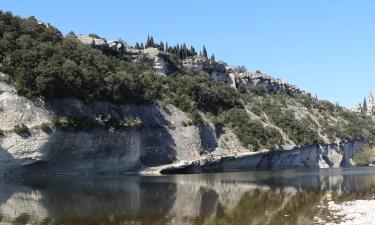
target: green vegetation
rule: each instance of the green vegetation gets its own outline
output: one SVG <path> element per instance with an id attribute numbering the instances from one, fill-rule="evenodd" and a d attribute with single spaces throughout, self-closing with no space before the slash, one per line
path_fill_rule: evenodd
<path id="1" fill-rule="evenodd" d="M 267 94 L 258 89 L 253 89 L 241 95 L 242 99 L 244 99 L 250 111 L 251 111 L 262 119 L 281 128 L 284 133 L 294 142 L 301 145 L 307 145 L 317 143 L 323 143 L 323 137 L 327 138 L 329 142 L 334 142 L 337 138 L 341 140 L 355 140 L 362 139 L 366 140 L 369 144 L 373 145 L 375 138 L 375 124 L 371 119 L 365 116 L 352 113 L 341 107 L 333 104 L 327 101 L 321 101 L 306 95 L 293 96 L 293 97 L 276 93 L 274 94 Z"/>
<path id="2" fill-rule="evenodd" d="M 29 136 L 30 134 L 30 132 L 28 128 L 25 124 L 21 123 L 22 124 L 19 124 L 15 126 L 14 125 L 13 131 L 20 136 Z"/>
<path id="3" fill-rule="evenodd" d="M 85 117 L 74 117 L 58 116 L 54 118 L 53 123 L 54 126 L 63 130 L 82 130 L 101 129 L 105 129 L 112 132 L 116 130 L 127 129 L 131 128 L 134 129 L 140 129 L 144 126 L 143 122 L 140 118 L 131 116 L 122 118 L 115 118 L 110 115 L 99 115 L 95 118 Z"/>
<path id="4" fill-rule="evenodd" d="M 51 132 L 52 130 L 51 126 L 47 123 L 42 123 L 39 127 L 43 132 L 47 133 L 47 134 Z"/>
<path id="5" fill-rule="evenodd" d="M 354 155 L 353 160 L 355 162 L 356 166 L 367 166 L 372 162 L 371 159 L 374 154 L 374 149 L 366 145 L 363 151 L 364 152 L 359 152 Z"/>
<path id="6" fill-rule="evenodd" d="M 234 108 L 220 114 L 217 118 L 216 123 L 218 125 L 227 126 L 233 129 L 234 132 L 239 139 L 247 148 L 255 151 L 264 148 L 268 149 L 272 149 L 276 146 L 282 143 L 282 138 L 280 132 L 276 129 L 268 126 L 264 126 L 260 121 L 250 119 L 246 110 L 238 108 Z"/>
<path id="7" fill-rule="evenodd" d="M 41 24 L 33 17 L 23 19 L 8 12 L 0 12 L 0 71 L 10 75 L 10 79 L 6 81 L 14 86 L 19 94 L 29 97 L 41 97 L 47 101 L 58 98 L 77 98 L 85 102 L 98 101 L 105 101 L 117 104 L 139 104 L 143 105 L 154 104 L 172 104 L 189 114 L 190 121 L 185 122 L 184 126 L 197 125 L 207 122 L 208 118 L 217 124 L 232 129 L 244 146 L 255 151 L 265 148 L 272 149 L 285 142 L 283 135 L 299 145 L 305 145 L 336 141 L 337 139 L 346 140 L 364 139 L 371 145 L 375 144 L 375 126 L 373 121 L 363 115 L 359 116 L 331 103 L 318 100 L 306 95 L 294 96 L 279 93 L 269 94 L 261 88 L 249 89 L 239 82 L 237 90 L 217 83 L 206 73 L 188 70 L 181 66 L 182 59 L 198 55 L 193 47 L 188 48 L 186 44 L 171 46 L 161 41 L 158 45 L 150 35 L 145 45 L 136 43 L 136 48 L 156 47 L 171 54 L 170 60 L 179 71 L 169 77 L 155 76 L 147 63 L 138 63 L 121 59 L 79 42 L 73 32 L 64 37 L 59 30 L 50 25 Z M 103 115 L 96 118 L 79 118 L 57 117 L 53 125 L 60 129 L 81 129 L 102 128 L 112 131 L 118 129 L 141 128 L 145 125 L 139 118 L 114 118 L 109 115 Z M 15 132 L 21 134 L 28 130 L 26 126 L 20 125 L 14 128 Z M 51 128 L 46 124 L 40 127 L 46 134 Z M 201 55 L 207 59 L 207 51 L 204 45 Z M 245 73 L 246 67 L 238 67 L 236 71 Z M 168 125 L 173 130 L 175 125 Z"/>
<path id="8" fill-rule="evenodd" d="M 135 49 L 156 48 L 160 50 L 171 54 L 172 58 L 174 58 L 174 62 L 176 59 L 181 60 L 190 57 L 197 56 L 197 52 L 193 46 L 187 47 L 186 43 L 180 44 L 178 44 L 174 46 L 169 46 L 167 41 L 165 45 L 163 41 L 162 42 L 161 40 L 159 44 L 155 42 L 153 37 L 149 35 L 147 38 L 146 44 L 140 43 L 137 42 L 135 45 Z M 207 54 L 205 47 L 203 49 L 206 53 Z"/>

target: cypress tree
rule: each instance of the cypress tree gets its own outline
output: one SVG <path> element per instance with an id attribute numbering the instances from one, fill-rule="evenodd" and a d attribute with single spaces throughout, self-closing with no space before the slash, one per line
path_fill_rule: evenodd
<path id="1" fill-rule="evenodd" d="M 198 55 L 197 54 L 194 47 L 192 45 L 190 49 L 192 56 Z"/>
<path id="2" fill-rule="evenodd" d="M 163 41 L 160 41 L 160 43 L 158 47 L 159 50 L 161 51 L 165 51 L 164 45 Z"/>
<path id="3" fill-rule="evenodd" d="M 134 48 L 136 49 L 140 49 L 140 46 L 138 42 L 137 41 Z"/>
<path id="4" fill-rule="evenodd" d="M 150 40 L 149 47 L 155 47 L 155 45 L 153 37 L 151 35 Z"/>
<path id="5" fill-rule="evenodd" d="M 213 53 L 211 56 L 211 61 L 215 61 L 215 57 Z"/>
<path id="6" fill-rule="evenodd" d="M 148 35 L 147 40 L 145 46 L 145 48 L 149 48 L 150 46 L 150 35 Z"/>
<path id="7" fill-rule="evenodd" d="M 362 107 L 364 112 L 367 112 L 368 108 L 367 110 L 367 103 L 366 98 L 364 98 L 363 105 Z"/>
<path id="8" fill-rule="evenodd" d="M 208 58 L 207 51 L 205 47 L 205 46 L 204 44 L 202 51 L 202 53 L 203 57 L 207 59 Z"/>

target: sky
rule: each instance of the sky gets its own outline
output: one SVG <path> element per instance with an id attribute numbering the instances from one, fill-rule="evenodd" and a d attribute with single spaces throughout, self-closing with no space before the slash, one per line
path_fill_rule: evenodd
<path id="1" fill-rule="evenodd" d="M 217 59 L 227 62 L 231 65 L 245 65 L 249 71 L 260 70 L 264 73 L 280 78 L 298 86 L 319 97 L 349 107 L 361 103 L 370 90 L 375 90 L 375 0 L 315 0 L 311 1 L 291 0 L 181 0 L 110 0 L 102 1 L 92 0 L 88 1 L 70 0 L 57 1 L 45 0 L 0 0 L 0 9 L 23 17 L 34 16 L 41 21 L 50 23 L 60 29 L 65 34 L 73 30 L 76 34 L 95 33 L 108 39 L 122 39 L 132 45 L 136 42 L 145 41 L 148 35 L 152 35 L 156 41 L 162 40 L 172 44 L 185 42 L 199 50 L 204 44 L 209 54 L 214 53 Z"/>

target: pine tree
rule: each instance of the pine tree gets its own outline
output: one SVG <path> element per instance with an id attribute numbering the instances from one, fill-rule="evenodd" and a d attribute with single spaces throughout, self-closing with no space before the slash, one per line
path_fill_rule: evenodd
<path id="1" fill-rule="evenodd" d="M 144 45 L 141 41 L 140 49 L 145 49 Z"/>
<path id="2" fill-rule="evenodd" d="M 140 49 L 141 48 L 138 42 L 137 41 L 134 48 L 136 49 Z"/>
<path id="3" fill-rule="evenodd" d="M 204 44 L 202 51 L 202 53 L 203 57 L 207 59 L 208 58 L 207 51 L 205 47 L 205 46 Z"/>

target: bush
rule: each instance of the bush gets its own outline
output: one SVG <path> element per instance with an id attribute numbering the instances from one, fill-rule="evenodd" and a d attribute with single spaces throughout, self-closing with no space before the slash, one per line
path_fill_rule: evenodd
<path id="1" fill-rule="evenodd" d="M 52 130 L 49 124 L 47 123 L 42 123 L 40 126 L 40 128 L 43 132 L 48 133 L 50 133 Z"/>
<path id="2" fill-rule="evenodd" d="M 22 124 L 19 124 L 15 126 L 14 125 L 13 131 L 20 136 L 29 136 L 31 134 L 28 128 L 25 124 L 21 123 Z"/>
<path id="3" fill-rule="evenodd" d="M 371 162 L 371 157 L 373 156 L 374 152 L 373 148 L 369 147 L 370 146 L 365 146 L 364 150 L 361 152 L 356 153 L 353 158 L 353 160 L 357 167 L 358 166 L 368 166 Z"/>
<path id="4" fill-rule="evenodd" d="M 277 129 L 271 127 L 265 126 L 259 121 L 253 120 L 249 117 L 245 109 L 238 108 L 234 108 L 224 112 L 219 115 L 215 122 L 216 125 L 223 125 L 231 128 L 244 146 L 252 150 L 256 151 L 262 149 L 262 148 L 273 149 L 278 145 L 282 143 L 282 137 L 280 133 Z"/>
<path id="5" fill-rule="evenodd" d="M 138 117 L 128 116 L 130 117 L 125 117 L 120 123 L 121 127 L 126 128 L 142 128 L 144 125 L 143 121 L 139 118 Z"/>

